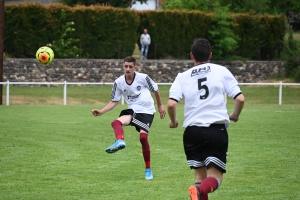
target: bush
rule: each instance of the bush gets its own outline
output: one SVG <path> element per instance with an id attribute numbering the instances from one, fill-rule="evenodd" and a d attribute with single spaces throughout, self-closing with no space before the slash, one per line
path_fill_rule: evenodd
<path id="1" fill-rule="evenodd" d="M 74 26 L 74 22 L 66 20 L 66 13 L 64 9 L 61 9 L 61 15 L 60 19 L 61 23 L 61 32 L 58 39 L 47 45 L 53 49 L 57 58 L 73 58 L 78 56 L 79 52 L 79 47 L 75 46 L 77 42 L 81 41 L 80 40 L 75 38 L 72 34 L 76 30 L 72 27 Z"/>
<path id="2" fill-rule="evenodd" d="M 287 76 L 299 81 L 300 79 L 300 59 L 299 52 L 298 48 L 297 43 L 293 38 L 293 31 L 291 27 L 289 27 L 288 30 L 288 43 L 287 48 L 286 48 L 288 52 L 286 62 L 286 72 Z"/>
<path id="3" fill-rule="evenodd" d="M 212 23 L 208 32 L 209 32 L 209 40 L 211 41 L 212 45 L 213 59 L 216 60 L 222 60 L 220 59 L 230 60 L 238 46 L 238 42 L 239 38 L 238 36 L 234 34 L 233 28 L 238 25 L 233 22 L 232 18 L 229 13 L 229 8 L 227 7 L 222 7 L 222 9 L 218 3 L 216 3 L 215 5 L 214 3 L 214 8 L 215 14 L 214 14 Z"/>

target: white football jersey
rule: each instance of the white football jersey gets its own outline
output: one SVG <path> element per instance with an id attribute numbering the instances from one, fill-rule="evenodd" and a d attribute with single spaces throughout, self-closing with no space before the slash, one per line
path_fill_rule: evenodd
<path id="1" fill-rule="evenodd" d="M 115 80 L 114 85 L 112 89 L 111 101 L 119 101 L 123 95 L 125 100 L 128 105 L 128 108 L 132 109 L 136 113 L 141 113 L 152 114 L 156 112 L 154 104 L 154 101 L 151 95 L 151 92 L 155 92 L 159 89 L 157 85 L 148 75 L 143 73 L 135 72 L 135 76 L 133 81 L 130 85 L 126 83 L 125 75 L 120 76 L 119 78 Z"/>
<path id="2" fill-rule="evenodd" d="M 230 71 L 226 67 L 210 63 L 205 63 L 194 67 L 180 74 L 179 72 L 169 91 L 169 98 L 179 101 L 183 98 L 185 102 L 184 109 L 184 120 L 183 127 L 192 126 L 203 126 L 207 127 L 214 123 L 219 123 L 229 125 L 230 121 L 227 111 L 224 93 L 233 98 L 241 92 L 237 81 Z"/>

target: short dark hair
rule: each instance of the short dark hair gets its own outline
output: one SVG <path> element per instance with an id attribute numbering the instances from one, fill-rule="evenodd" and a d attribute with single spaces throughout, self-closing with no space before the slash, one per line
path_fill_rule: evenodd
<path id="1" fill-rule="evenodd" d="M 210 43 L 207 39 L 201 38 L 196 38 L 193 43 L 192 48 L 191 46 L 191 51 L 193 55 L 195 60 L 199 62 L 204 62 L 209 60 L 209 58 L 211 51 L 211 47 Z"/>
<path id="2" fill-rule="evenodd" d="M 133 62 L 135 66 L 136 62 L 136 59 L 135 58 L 131 56 L 128 56 L 124 58 L 124 63 L 127 62 Z"/>

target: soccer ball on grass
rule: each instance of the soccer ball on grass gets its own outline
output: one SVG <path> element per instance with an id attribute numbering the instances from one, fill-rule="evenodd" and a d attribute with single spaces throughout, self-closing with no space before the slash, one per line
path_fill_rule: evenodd
<path id="1" fill-rule="evenodd" d="M 36 55 L 36 59 L 42 64 L 47 65 L 45 64 L 49 64 L 53 61 L 54 57 L 54 53 L 53 51 L 50 47 L 44 46 L 42 47 L 41 47 L 37 50 Z"/>

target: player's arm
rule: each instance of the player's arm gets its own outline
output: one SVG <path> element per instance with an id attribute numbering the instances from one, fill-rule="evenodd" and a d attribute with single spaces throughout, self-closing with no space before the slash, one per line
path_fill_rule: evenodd
<path id="1" fill-rule="evenodd" d="M 222 73 L 224 77 L 223 82 L 227 95 L 233 98 L 235 102 L 235 106 L 233 112 L 229 115 L 229 119 L 235 122 L 237 122 L 240 114 L 243 108 L 245 99 L 243 94 L 238 86 L 238 82 L 237 81 L 230 71 L 226 68 L 223 68 L 224 71 Z"/>
<path id="2" fill-rule="evenodd" d="M 168 101 L 168 105 L 167 103 L 169 118 L 170 118 L 169 125 L 170 128 L 177 128 L 178 126 L 178 121 L 176 117 L 176 113 L 177 107 L 178 102 L 173 99 L 169 99 Z"/>
<path id="3" fill-rule="evenodd" d="M 157 89 L 158 90 L 154 92 L 158 108 L 158 110 L 160 114 L 160 118 L 163 119 L 165 117 L 166 113 L 166 112 L 162 103 L 159 90 Z"/>
<path id="4" fill-rule="evenodd" d="M 177 106 L 179 101 L 183 98 L 182 88 L 181 86 L 182 80 L 181 82 L 182 77 L 182 73 L 179 73 L 176 77 L 170 88 L 169 93 L 169 98 L 167 106 L 169 108 L 167 108 L 170 120 L 169 123 L 169 127 L 172 128 L 177 128 L 179 123 L 176 117 Z"/>
<path id="5" fill-rule="evenodd" d="M 117 106 L 118 102 L 119 101 L 110 101 L 105 107 L 100 110 L 96 109 L 91 110 L 92 114 L 95 116 L 100 116 L 112 109 L 116 106 Z"/>
<path id="6" fill-rule="evenodd" d="M 235 122 L 237 122 L 239 118 L 239 116 L 243 108 L 245 99 L 242 93 L 239 93 L 241 94 L 237 94 L 239 95 L 235 97 L 235 104 L 234 111 L 229 115 L 229 119 Z"/>

